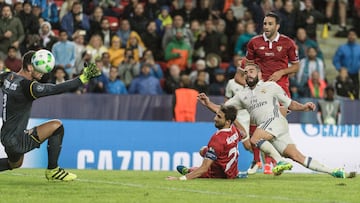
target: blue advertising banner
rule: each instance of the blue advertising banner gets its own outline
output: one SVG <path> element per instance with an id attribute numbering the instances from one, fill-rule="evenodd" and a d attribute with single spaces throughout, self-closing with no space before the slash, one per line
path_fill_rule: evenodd
<path id="1" fill-rule="evenodd" d="M 66 168 L 109 170 L 176 170 L 176 166 L 180 164 L 187 166 L 200 166 L 202 159 L 198 152 L 201 147 L 207 144 L 210 138 L 216 130 L 213 123 L 207 122 L 186 123 L 166 122 L 138 121 L 82 120 L 62 120 L 65 128 L 65 133 L 62 150 L 59 162 L 60 166 Z M 46 144 L 44 143 L 38 151 L 37 149 L 25 156 L 24 167 L 38 168 L 47 166 L 47 159 Z M 239 145 L 239 170 L 246 170 L 250 165 L 252 158 L 252 154 L 244 149 L 241 143 Z M 44 119 L 31 119 L 29 127 L 36 125 L 44 121 Z M 1 158 L 4 155 L 0 153 Z"/>

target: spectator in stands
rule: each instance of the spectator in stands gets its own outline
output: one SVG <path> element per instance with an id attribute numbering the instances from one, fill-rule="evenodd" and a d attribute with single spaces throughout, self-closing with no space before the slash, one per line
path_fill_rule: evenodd
<path id="1" fill-rule="evenodd" d="M 90 28 L 88 33 L 87 34 L 87 39 L 88 39 L 95 33 L 99 33 L 99 32 L 101 29 L 101 22 L 103 18 L 104 20 L 104 16 L 102 7 L 98 6 L 96 7 L 95 7 L 93 12 L 89 18 Z M 108 42 L 109 44 L 110 39 L 107 40 L 109 40 Z"/>
<path id="2" fill-rule="evenodd" d="M 62 18 L 71 11 L 73 4 L 76 1 L 74 0 L 66 0 L 62 3 L 59 13 L 59 19 L 61 23 Z"/>
<path id="3" fill-rule="evenodd" d="M 129 38 L 131 34 L 135 35 L 139 35 L 136 32 L 131 30 L 129 21 L 126 19 L 122 19 L 120 25 L 120 26 L 116 33 L 117 36 L 120 37 L 121 41 L 122 45 L 121 43 L 122 48 L 126 48 L 127 43 Z"/>
<path id="4" fill-rule="evenodd" d="M 296 37 L 296 19 L 299 14 L 298 10 L 295 9 L 294 6 L 293 0 L 285 0 L 283 8 L 282 7 L 278 13 L 279 13 L 279 17 L 282 19 L 280 23 L 280 27 L 279 32 L 293 39 Z"/>
<path id="5" fill-rule="evenodd" d="M 221 57 L 223 62 L 229 62 L 230 58 L 233 54 L 233 52 L 229 53 L 228 46 L 228 38 L 225 32 L 227 26 L 224 20 L 220 18 L 215 22 L 217 22 L 215 28 L 216 32 L 220 35 L 221 42 L 224 42 L 220 48 L 224 47 L 223 50 L 220 51 L 220 57 Z"/>
<path id="6" fill-rule="evenodd" d="M 160 13 L 161 12 L 160 9 L 161 9 L 160 6 L 161 4 L 156 0 L 148 0 L 148 2 L 147 2 L 145 7 L 144 14 L 147 19 L 151 20 L 151 21 L 156 19 Z"/>
<path id="7" fill-rule="evenodd" d="M 320 78 L 320 75 L 318 71 L 314 70 L 311 74 L 311 76 L 308 80 L 307 85 L 307 89 L 305 93 L 306 98 L 307 97 L 320 99 L 324 98 L 325 89 L 327 85 L 325 81 Z"/>
<path id="8" fill-rule="evenodd" d="M 350 77 L 353 81 L 355 86 L 354 85 L 355 95 L 354 94 L 355 99 L 359 99 L 359 81 L 360 59 L 360 44 L 356 43 L 357 38 L 357 34 L 356 34 L 355 30 L 351 29 L 348 33 L 348 39 L 346 44 L 340 45 L 337 49 L 335 54 L 333 58 L 333 64 L 338 71 L 343 67 L 347 69 Z"/>
<path id="9" fill-rule="evenodd" d="M 236 28 L 235 32 L 231 35 L 228 43 L 229 51 L 231 51 L 231 55 L 236 54 L 234 51 L 235 49 L 235 47 L 237 43 L 238 38 L 243 34 L 245 33 L 245 24 L 247 24 L 242 22 L 242 21 L 239 21 L 236 26 Z M 246 22 L 248 22 L 247 20 Z"/>
<path id="10" fill-rule="evenodd" d="M 246 10 L 247 12 L 247 7 L 243 4 L 243 0 L 233 0 L 233 2 L 231 6 L 230 7 L 230 8 L 233 12 L 235 17 L 238 21 L 243 20 Z"/>
<path id="11" fill-rule="evenodd" d="M 104 44 L 105 47 L 108 48 L 111 46 L 111 41 L 112 37 L 116 35 L 115 31 L 111 30 L 110 28 L 110 24 L 108 19 L 107 18 L 103 18 L 101 21 L 101 27 L 99 31 L 98 29 L 98 34 L 99 32 L 103 40 Z"/>
<path id="12" fill-rule="evenodd" d="M 59 41 L 54 44 L 52 48 L 52 52 L 55 58 L 55 65 L 63 66 L 66 72 L 69 76 L 69 78 L 72 78 L 74 72 L 75 58 L 75 44 L 71 41 L 68 40 L 68 36 L 66 31 L 64 30 L 60 30 L 59 35 Z"/>
<path id="13" fill-rule="evenodd" d="M 132 32 L 129 37 L 126 48 L 128 49 L 132 49 L 133 51 L 134 58 L 138 63 L 143 56 L 143 52 L 147 49 L 146 48 L 142 40 L 138 34 L 135 34 L 135 32 Z"/>
<path id="14" fill-rule="evenodd" d="M 202 33 L 199 39 L 195 44 L 195 48 L 203 47 L 204 50 L 206 55 L 212 53 L 216 54 L 220 56 L 222 52 L 226 51 L 227 44 L 227 40 L 221 36 L 223 35 L 216 31 L 212 20 L 207 20 L 205 23 L 205 32 Z"/>
<path id="15" fill-rule="evenodd" d="M 87 59 L 89 59 L 88 62 L 90 62 L 91 57 L 91 53 L 86 51 L 85 42 L 85 38 L 86 32 L 83 30 L 77 30 L 73 35 L 73 40 L 75 47 L 75 65 L 73 74 L 76 76 L 79 75 L 84 66 L 84 57 Z M 89 56 L 84 56 L 86 55 L 88 55 Z"/>
<path id="16" fill-rule="evenodd" d="M 196 118 L 197 98 L 199 93 L 198 91 L 193 89 L 191 81 L 188 75 L 182 75 L 180 78 L 180 86 L 179 88 L 175 90 L 174 94 L 173 111 L 173 120 L 177 122 L 195 122 Z"/>
<path id="17" fill-rule="evenodd" d="M 339 0 L 337 1 L 338 5 L 336 8 L 337 12 L 339 16 L 338 20 L 339 22 L 339 28 L 338 32 L 336 32 L 335 36 L 338 37 L 346 37 L 347 35 L 347 29 L 346 25 L 347 17 L 347 10 L 348 0 Z M 327 1 L 325 13 L 326 17 L 326 24 L 327 22 L 329 26 L 334 17 L 333 15 L 335 7 L 336 0 L 325 0 Z"/>
<path id="18" fill-rule="evenodd" d="M 338 97 L 347 98 L 351 100 L 353 100 L 355 99 L 354 95 L 356 94 L 353 81 L 349 76 L 348 74 L 348 70 L 344 67 L 341 67 L 338 74 L 336 77 L 334 82 L 335 86 L 335 92 Z"/>
<path id="19" fill-rule="evenodd" d="M 195 64 L 195 69 L 191 71 L 191 74 L 190 72 L 189 77 L 192 83 L 194 84 L 198 77 L 198 73 L 202 71 L 205 71 L 206 69 L 206 64 L 204 60 L 202 59 L 198 59 Z M 206 71 L 205 73 L 205 82 L 208 86 L 209 82 L 209 75 Z"/>
<path id="20" fill-rule="evenodd" d="M 6 67 L 4 64 L 4 62 L 1 58 L 0 61 L 0 73 L 2 73 L 6 71 L 11 71 L 7 68 Z"/>
<path id="21" fill-rule="evenodd" d="M 52 31 L 52 28 L 50 23 L 45 21 L 45 22 L 42 23 L 39 30 L 40 42 L 40 44 L 41 48 L 46 49 L 50 51 L 52 50 L 52 46 L 58 41 L 58 39 Z"/>
<path id="22" fill-rule="evenodd" d="M 121 48 L 121 40 L 118 36 L 114 35 L 112 38 L 111 42 L 111 46 L 108 50 L 108 51 L 110 55 L 110 61 L 111 65 L 115 67 L 119 67 L 119 66 L 124 59 L 125 48 Z"/>
<path id="23" fill-rule="evenodd" d="M 146 51 L 145 49 L 143 56 L 141 60 L 141 65 L 145 63 L 150 65 L 151 67 L 150 74 L 154 76 L 159 79 L 159 80 L 163 78 L 163 72 L 161 66 L 157 63 L 155 61 L 154 56 L 151 50 L 147 49 Z"/>
<path id="24" fill-rule="evenodd" d="M 147 27 L 145 27 L 149 20 L 149 19 L 146 18 L 144 14 L 144 5 L 140 3 L 135 6 L 134 15 L 129 17 L 128 19 L 132 30 L 138 33 L 142 33 L 145 32 L 146 28 Z"/>
<path id="25" fill-rule="evenodd" d="M 26 1 L 23 4 L 23 9 L 18 15 L 18 16 L 22 23 L 24 29 L 25 37 L 24 41 L 23 42 L 20 46 L 19 50 L 22 55 L 28 51 L 31 43 L 31 39 L 37 38 L 32 35 L 38 35 L 38 32 L 40 27 L 38 19 L 38 17 L 33 14 L 32 13 L 32 6 L 30 2 Z"/>
<path id="26" fill-rule="evenodd" d="M 315 41 L 317 41 L 317 32 L 316 34 L 317 26 L 318 24 L 323 22 L 324 20 L 324 15 L 320 12 L 318 10 L 314 9 L 313 5 L 312 0 L 306 0 L 304 1 L 305 5 L 305 9 L 299 13 L 299 15 L 297 19 L 297 27 L 301 27 L 305 28 L 307 34 L 309 38 Z"/>
<path id="27" fill-rule="evenodd" d="M 201 93 L 204 93 L 208 94 L 209 89 L 209 85 L 206 81 L 206 79 L 208 75 L 208 73 L 206 71 L 202 70 L 203 71 L 198 71 L 196 80 L 194 81 L 193 86 L 194 89 Z"/>
<path id="28" fill-rule="evenodd" d="M 63 67 L 61 66 L 55 66 L 51 73 L 52 74 L 50 79 L 50 83 L 57 84 L 63 83 L 64 82 L 69 79 L 67 74 Z"/>
<path id="29" fill-rule="evenodd" d="M 301 86 L 299 87 L 303 87 L 307 85 L 307 82 L 313 72 L 316 71 L 319 73 L 319 77 L 321 80 L 325 80 L 325 67 L 322 59 L 320 59 L 317 55 L 316 49 L 310 46 L 307 50 L 307 57 L 304 58 L 300 60 L 300 67 L 298 72 L 297 73 L 297 83 Z"/>
<path id="30" fill-rule="evenodd" d="M 90 29 L 90 25 L 89 18 L 87 15 L 82 12 L 82 6 L 80 2 L 74 2 L 72 6 L 71 12 L 69 12 L 62 18 L 61 23 L 61 28 L 66 31 L 69 37 L 72 37 L 73 33 L 77 30 L 86 30 L 88 33 Z"/>
<path id="31" fill-rule="evenodd" d="M 54 29 L 60 29 L 59 13 L 57 4 L 53 1 L 55 0 L 45 0 L 47 1 L 43 3 L 41 8 L 41 17 L 46 21 L 50 23 Z"/>
<path id="32" fill-rule="evenodd" d="M 86 47 L 87 50 L 91 52 L 92 58 L 94 62 L 95 58 L 100 57 L 100 59 L 103 53 L 108 51 L 106 47 L 103 44 L 103 42 L 100 34 L 94 33 L 90 38 L 90 40 Z"/>
<path id="33" fill-rule="evenodd" d="M 163 55 L 163 51 L 161 47 L 161 37 L 157 34 L 156 29 L 156 25 L 155 21 L 149 21 L 146 27 L 146 31 L 143 33 L 141 33 L 141 38 L 143 41 L 146 48 L 147 46 L 147 49 L 151 50 L 154 55 L 156 61 L 162 61 L 164 57 Z"/>
<path id="34" fill-rule="evenodd" d="M 244 57 L 246 54 L 247 48 L 247 44 L 250 40 L 253 37 L 257 35 L 257 34 L 255 31 L 255 24 L 251 21 L 250 21 L 245 24 L 245 33 L 241 34 L 237 40 L 234 51 L 235 54 Z"/>
<path id="35" fill-rule="evenodd" d="M 8 53 L 6 58 L 4 62 L 6 68 L 7 68 L 14 72 L 18 72 L 21 69 L 22 65 L 22 59 L 17 57 L 18 49 L 16 47 L 10 46 L 8 49 Z"/>
<path id="36" fill-rule="evenodd" d="M 158 79 L 150 74 L 151 66 L 152 65 L 147 64 L 143 64 L 141 68 L 141 74 L 135 78 L 131 82 L 128 93 L 131 94 L 153 95 L 158 95 L 162 94 L 162 88 L 161 88 L 159 79 Z"/>
<path id="37" fill-rule="evenodd" d="M 190 25 L 193 20 L 197 19 L 197 15 L 195 6 L 197 6 L 193 3 L 194 2 L 190 0 L 184 1 L 184 6 L 181 8 L 173 11 L 172 14 L 174 16 L 179 15 L 182 17 L 184 21 L 184 25 L 186 28 L 190 28 Z"/>
<path id="38" fill-rule="evenodd" d="M 236 32 L 236 28 L 238 21 L 235 17 L 232 9 L 228 9 L 224 14 L 222 18 L 225 22 L 226 26 L 225 30 L 225 34 L 227 35 L 228 40 L 230 40 L 231 36 Z"/>
<path id="39" fill-rule="evenodd" d="M 121 9 L 122 7 L 121 3 L 120 5 L 121 0 L 98 0 L 98 6 L 101 7 L 103 11 L 105 16 L 112 16 L 118 18 L 120 17 L 120 13 L 116 12 L 116 9 Z"/>
<path id="40" fill-rule="evenodd" d="M 181 68 L 176 64 L 171 64 L 173 65 L 169 66 L 168 71 L 165 77 L 165 84 L 164 89 L 165 93 L 170 94 L 174 94 L 175 90 L 180 87 L 180 86 Z"/>
<path id="41" fill-rule="evenodd" d="M 303 28 L 298 28 L 295 40 L 296 46 L 297 44 L 299 58 L 300 60 L 306 57 L 307 56 L 306 53 L 308 48 L 311 47 L 315 48 L 317 52 L 317 56 L 322 59 L 323 59 L 323 55 L 321 50 L 317 42 L 307 37 L 307 34 L 305 29 Z"/>
<path id="42" fill-rule="evenodd" d="M 108 81 L 106 89 L 107 89 L 107 93 L 112 94 L 128 94 L 125 84 L 119 79 L 118 72 L 118 68 L 116 67 L 112 67 L 110 68 L 109 77 L 109 81 Z"/>
<path id="43" fill-rule="evenodd" d="M 18 15 L 22 10 L 23 12 L 23 2 L 20 2 L 18 1 L 14 3 L 12 7 L 13 7 L 13 14 L 14 16 L 18 16 Z M 2 4 L 4 4 L 0 2 L 0 9 L 2 8 Z"/>
<path id="44" fill-rule="evenodd" d="M 289 87 L 290 95 L 292 99 L 297 101 L 302 97 L 304 96 L 303 87 L 300 87 L 300 86 L 297 81 L 296 73 L 290 73 L 289 76 Z"/>
<path id="45" fill-rule="evenodd" d="M 122 18 L 127 19 L 134 16 L 135 10 L 135 8 L 139 3 L 140 5 L 139 0 L 130 0 L 128 5 L 126 5 L 123 11 Z"/>
<path id="46" fill-rule="evenodd" d="M 192 50 L 188 43 L 187 44 L 184 38 L 182 29 L 178 29 L 174 38 L 171 42 L 167 44 L 165 51 L 165 57 L 164 57 L 167 62 L 167 66 L 169 67 L 174 64 L 177 64 L 181 70 L 186 72 L 190 71 L 192 62 Z"/>
<path id="47" fill-rule="evenodd" d="M 167 6 L 162 6 L 161 8 L 161 12 L 158 16 L 155 21 L 156 23 L 157 30 L 157 34 L 162 37 L 164 34 L 166 30 L 171 29 L 173 21 L 172 22 L 172 18 L 170 14 L 170 8 Z"/>
<path id="48" fill-rule="evenodd" d="M 334 87 L 328 85 L 325 89 L 325 95 L 324 99 L 319 100 L 317 106 L 318 107 L 317 118 L 319 124 L 332 125 L 340 125 L 341 123 L 341 110 L 340 101 L 335 99 L 334 97 L 335 93 Z"/>
<path id="49" fill-rule="evenodd" d="M 184 22 L 182 16 L 178 15 L 175 15 L 173 18 L 173 24 L 171 29 L 166 30 L 162 40 L 162 46 L 163 50 L 165 50 L 168 44 L 173 40 L 176 35 L 177 32 L 181 31 L 185 43 L 187 43 L 190 47 L 194 47 L 194 39 L 192 33 L 190 29 L 185 27 L 184 24 Z"/>
<path id="50" fill-rule="evenodd" d="M 133 79 L 139 75 L 140 73 L 140 63 L 135 61 L 134 58 L 133 54 L 133 50 L 129 49 L 126 49 L 125 52 L 125 57 L 121 64 L 119 66 L 119 73 L 120 79 L 124 82 L 127 87 L 128 88 Z"/>
<path id="51" fill-rule="evenodd" d="M 103 66 L 102 71 L 103 74 L 108 78 L 109 78 L 109 75 L 110 69 L 112 66 L 110 62 L 110 56 L 109 52 L 104 52 L 103 54 L 102 52 L 101 58 Z"/>
<path id="52" fill-rule="evenodd" d="M 196 10 L 197 18 L 201 23 L 203 23 L 208 20 L 210 19 L 211 13 L 210 1 L 208 0 L 199 0 L 195 10 Z"/>
<path id="53" fill-rule="evenodd" d="M 233 57 L 232 61 L 230 62 L 228 67 L 226 67 L 226 76 L 227 80 L 234 78 L 235 75 L 237 71 L 238 67 L 240 67 L 242 62 L 242 57 L 236 54 L 234 54 Z"/>
<path id="54" fill-rule="evenodd" d="M 210 84 L 209 89 L 209 95 L 225 96 L 226 83 L 227 83 L 226 77 L 226 73 L 224 69 L 218 68 L 214 71 L 215 76 L 215 80 L 214 82 Z"/>
<path id="55" fill-rule="evenodd" d="M 2 14 L 0 20 L 0 36 L 2 36 L 0 39 L 0 59 L 4 60 L 7 54 L 8 50 L 9 47 L 12 46 L 18 49 L 20 48 L 20 44 L 24 41 L 25 37 L 24 29 L 22 23 L 20 19 L 12 15 L 11 5 L 4 4 L 2 8 Z"/>

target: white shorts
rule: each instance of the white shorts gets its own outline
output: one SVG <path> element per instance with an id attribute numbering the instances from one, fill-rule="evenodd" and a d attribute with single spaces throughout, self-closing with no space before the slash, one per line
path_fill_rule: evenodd
<path id="1" fill-rule="evenodd" d="M 284 151 L 289 144 L 294 144 L 293 140 L 291 138 L 289 133 L 289 129 L 287 120 L 283 117 L 278 117 L 280 118 L 273 118 L 260 124 L 260 125 L 257 127 L 262 129 L 271 134 L 274 138 L 270 141 L 276 149 L 282 155 Z"/>

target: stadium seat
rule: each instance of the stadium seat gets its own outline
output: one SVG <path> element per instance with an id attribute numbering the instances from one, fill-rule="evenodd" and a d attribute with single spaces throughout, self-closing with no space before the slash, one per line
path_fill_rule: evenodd
<path id="1" fill-rule="evenodd" d="M 220 64 L 220 68 L 224 70 L 227 70 L 228 66 L 229 68 L 229 63 L 225 62 L 223 62 Z"/>
<path id="2" fill-rule="evenodd" d="M 112 31 L 116 31 L 117 30 L 119 26 L 119 22 L 118 18 L 111 16 L 103 16 L 109 20 L 110 28 Z"/>
<path id="3" fill-rule="evenodd" d="M 157 64 L 159 64 L 163 72 L 166 72 L 168 68 L 167 66 L 167 62 L 161 61 L 156 61 Z"/>

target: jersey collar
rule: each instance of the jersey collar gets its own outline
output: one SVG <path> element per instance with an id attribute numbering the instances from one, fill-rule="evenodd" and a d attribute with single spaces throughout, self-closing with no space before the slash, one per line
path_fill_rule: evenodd
<path id="1" fill-rule="evenodd" d="M 263 33 L 264 42 L 265 41 L 274 42 L 278 42 L 278 41 L 280 37 L 280 33 L 278 31 L 275 38 L 273 41 L 269 41 L 271 40 L 265 36 L 265 33 Z"/>

